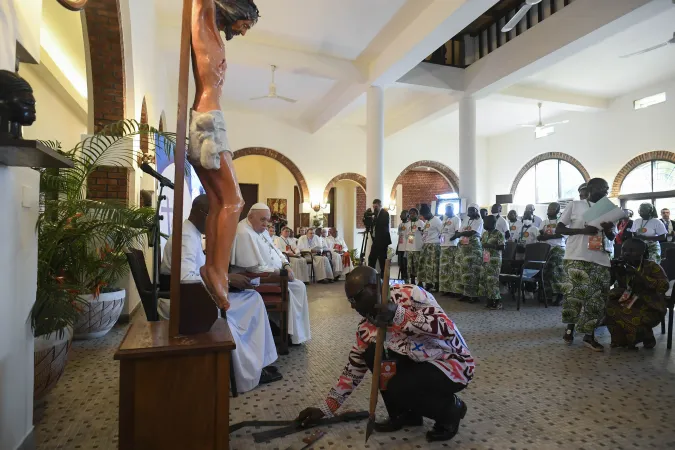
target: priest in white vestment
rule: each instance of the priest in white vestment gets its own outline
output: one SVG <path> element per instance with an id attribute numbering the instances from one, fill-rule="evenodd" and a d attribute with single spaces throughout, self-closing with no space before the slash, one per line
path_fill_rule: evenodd
<path id="1" fill-rule="evenodd" d="M 271 214 L 268 206 L 259 202 L 252 206 L 247 218 L 243 220 L 238 224 L 236 237 L 232 248 L 231 265 L 250 273 L 272 273 L 279 274 L 280 270 L 287 269 L 289 276 L 289 301 L 288 324 L 289 332 L 293 344 L 302 344 L 311 338 L 308 304 L 306 288 L 303 282 L 297 279 L 288 260 L 274 244 L 269 236 L 266 226 Z"/>
<path id="2" fill-rule="evenodd" d="M 325 240 L 328 248 L 332 253 L 333 257 L 333 264 L 334 272 L 339 275 L 341 279 L 346 279 L 346 275 L 350 273 L 353 269 L 351 258 L 348 247 L 345 241 L 339 236 L 336 228 L 332 228 L 328 236 Z"/>
<path id="3" fill-rule="evenodd" d="M 325 250 L 325 243 L 317 236 L 315 234 L 314 230 L 310 228 L 305 235 L 298 240 L 298 249 L 306 254 L 311 253 L 313 260 L 314 272 L 316 281 L 323 283 L 334 282 L 334 276 L 329 258 L 323 255 L 323 251 Z"/>
<path id="4" fill-rule="evenodd" d="M 238 393 L 253 390 L 257 385 L 281 379 L 277 369 L 269 366 L 277 360 L 277 353 L 266 310 L 262 297 L 255 290 L 245 289 L 240 292 L 230 291 L 228 295 L 230 306 L 226 314 L 229 327 L 237 348 L 231 353 Z M 208 211 L 208 201 L 205 194 L 194 199 L 189 218 L 184 221 L 182 230 L 181 267 L 181 281 L 188 281 L 202 282 L 199 269 L 205 264 L 205 255 L 202 248 L 202 232 L 205 228 L 205 222 Z M 170 236 L 164 248 L 160 271 L 164 274 L 171 275 L 172 240 Z M 243 276 L 230 274 L 230 288 L 250 288 L 250 281 Z M 160 298 L 159 313 L 165 319 L 169 319 L 169 300 Z"/>
<path id="5" fill-rule="evenodd" d="M 305 283 L 309 283 L 310 279 L 310 267 L 298 248 L 296 243 L 290 237 L 291 229 L 288 227 L 284 227 L 281 232 L 281 236 L 274 236 L 274 245 L 286 256 L 297 279 Z"/>

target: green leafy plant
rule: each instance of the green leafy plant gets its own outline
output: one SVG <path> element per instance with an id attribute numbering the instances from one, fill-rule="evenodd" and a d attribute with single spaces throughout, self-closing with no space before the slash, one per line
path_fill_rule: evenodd
<path id="1" fill-rule="evenodd" d="M 89 137 L 67 152 L 61 151 L 59 142 L 42 142 L 69 158 L 75 167 L 66 169 L 40 169 L 40 212 L 36 226 L 38 237 L 38 273 L 36 301 L 31 312 L 31 322 L 35 337 L 61 331 L 64 327 L 72 326 L 77 319 L 82 302 L 81 295 L 92 294 L 96 297 L 102 292 L 115 291 L 114 284 L 129 271 L 124 251 L 127 247 L 140 246 L 153 223 L 154 210 L 147 208 L 137 208 L 115 201 L 104 202 L 88 199 L 86 190 L 88 177 L 100 166 L 123 166 L 131 168 L 138 155 L 133 149 L 134 139 L 148 142 L 148 150 L 153 153 L 161 146 L 169 156 L 175 147 L 175 134 L 162 132 L 133 120 L 126 120 L 109 125 L 96 135 Z"/>

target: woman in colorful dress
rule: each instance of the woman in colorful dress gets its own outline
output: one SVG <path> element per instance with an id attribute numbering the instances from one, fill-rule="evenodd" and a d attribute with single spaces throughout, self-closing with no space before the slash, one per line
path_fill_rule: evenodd
<path id="1" fill-rule="evenodd" d="M 447 204 L 446 211 L 443 222 L 443 228 L 441 234 L 441 250 L 439 284 L 439 292 L 448 294 L 454 297 L 461 297 L 461 288 L 458 286 L 459 282 L 459 277 L 456 270 L 456 260 L 458 253 L 458 239 L 453 238 L 460 229 L 461 225 L 461 220 L 454 213 L 454 209 L 452 204 Z"/>
<path id="2" fill-rule="evenodd" d="M 419 286 L 425 288 L 428 292 L 433 292 L 437 290 L 439 285 L 440 244 L 440 236 L 443 228 L 443 224 L 439 217 L 435 216 L 428 205 L 424 204 L 420 209 L 421 216 L 426 221 L 422 232 L 423 246 L 420 261 L 420 268 L 418 280 Z"/>
<path id="3" fill-rule="evenodd" d="M 468 208 L 467 216 L 462 222 L 461 230 L 455 235 L 455 239 L 459 238 L 459 254 L 456 260 L 455 269 L 460 278 L 459 286 L 463 295 L 460 301 L 467 301 L 473 303 L 478 302 L 478 290 L 483 253 L 480 238 L 483 232 L 483 221 L 480 217 L 479 208 L 478 204 L 471 204 Z"/>
<path id="4" fill-rule="evenodd" d="M 538 241 L 548 243 L 551 247 L 548 260 L 544 270 L 544 288 L 546 297 L 551 299 L 551 305 L 558 306 L 562 303 L 563 297 L 561 284 L 564 282 L 564 268 L 563 261 L 565 254 L 565 249 L 566 239 L 563 235 L 555 233 L 557 226 L 561 208 L 559 203 L 555 202 L 549 204 L 547 212 L 547 219 L 542 222 L 542 228 L 538 237 Z"/>
<path id="5" fill-rule="evenodd" d="M 406 252 L 408 264 L 408 268 L 409 284 L 416 284 L 416 278 L 419 271 L 421 251 L 423 245 L 422 230 L 424 226 L 424 222 L 418 218 L 420 212 L 415 208 L 409 209 L 410 225 L 407 236 L 406 248 Z"/>
<path id="6" fill-rule="evenodd" d="M 497 218 L 493 215 L 485 217 L 484 224 L 484 232 L 481 238 L 481 242 L 483 250 L 482 269 L 480 272 L 479 293 L 479 297 L 486 297 L 487 301 L 486 307 L 490 309 L 497 310 L 502 309 L 502 305 L 500 291 L 499 276 L 502 263 L 502 252 L 505 247 L 505 238 L 501 231 L 496 229 Z"/>
<path id="7" fill-rule="evenodd" d="M 632 236 L 645 242 L 649 250 L 649 260 L 659 264 L 661 260 L 661 248 L 659 242 L 665 242 L 667 231 L 663 223 L 658 217 L 655 207 L 650 203 L 642 203 L 638 211 L 640 218 L 635 220 L 631 229 Z"/>
<path id="8" fill-rule="evenodd" d="M 629 239 L 623 244 L 621 260 L 612 261 L 612 271 L 617 282 L 615 288 L 610 291 L 606 311 L 606 323 L 611 335 L 611 346 L 635 349 L 635 345 L 641 342 L 646 349 L 655 347 L 656 343 L 652 328 L 660 323 L 664 317 L 667 309 L 665 294 L 669 287 L 669 282 L 662 268 L 656 263 L 648 259 L 649 252 L 647 242 L 635 239 Z"/>

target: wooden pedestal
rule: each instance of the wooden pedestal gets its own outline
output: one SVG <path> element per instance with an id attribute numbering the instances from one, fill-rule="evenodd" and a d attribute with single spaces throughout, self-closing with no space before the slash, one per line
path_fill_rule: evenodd
<path id="1" fill-rule="evenodd" d="M 140 319 L 132 324 L 114 358 L 120 362 L 119 450 L 223 450 L 229 448 L 229 399 L 231 352 L 235 347 L 227 322 L 219 318 L 208 333 L 185 336 L 169 337 L 169 321 L 149 322 Z"/>

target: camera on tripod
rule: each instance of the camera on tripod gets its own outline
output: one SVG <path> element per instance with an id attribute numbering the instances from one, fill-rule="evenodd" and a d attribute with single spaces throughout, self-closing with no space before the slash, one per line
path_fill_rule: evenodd
<path id="1" fill-rule="evenodd" d="M 375 220 L 373 211 L 369 208 L 364 212 L 364 213 L 362 221 L 368 233 L 374 226 L 374 224 Z"/>

